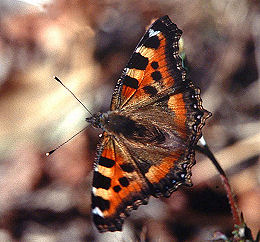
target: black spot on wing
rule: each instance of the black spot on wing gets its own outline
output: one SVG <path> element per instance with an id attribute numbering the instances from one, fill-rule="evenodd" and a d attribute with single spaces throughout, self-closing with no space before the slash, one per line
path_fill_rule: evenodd
<path id="1" fill-rule="evenodd" d="M 111 184 L 111 179 L 108 177 L 107 177 L 96 171 L 94 172 L 93 183 L 93 187 L 98 188 L 102 188 L 108 190 L 110 188 Z"/>
<path id="2" fill-rule="evenodd" d="M 143 56 L 139 53 L 134 52 L 127 66 L 127 68 L 133 69 L 131 68 L 133 68 L 141 70 L 145 70 L 147 66 L 149 61 L 148 58 L 147 58 Z"/>
<path id="3" fill-rule="evenodd" d="M 99 159 L 99 160 L 98 164 L 104 167 L 110 168 L 114 166 L 115 162 L 115 161 L 105 157 L 101 156 Z"/>
<path id="4" fill-rule="evenodd" d="M 144 160 L 143 159 L 141 163 L 140 161 L 140 165 L 139 168 L 143 174 L 146 174 L 149 170 L 152 165 L 151 162 Z"/>
<path id="5" fill-rule="evenodd" d="M 162 78 L 162 76 L 160 72 L 161 71 L 154 71 L 151 75 L 151 78 L 152 76 L 153 80 L 158 81 Z"/>
<path id="6" fill-rule="evenodd" d="M 146 93 L 152 96 L 155 96 L 157 93 L 158 92 L 155 87 L 151 86 L 148 85 L 148 86 L 143 87 L 143 89 L 145 92 Z"/>
<path id="7" fill-rule="evenodd" d="M 110 202 L 107 200 L 106 200 L 99 196 L 94 196 L 93 194 L 92 199 L 92 208 L 98 207 L 101 211 L 108 210 L 110 207 Z"/>
<path id="8" fill-rule="evenodd" d="M 131 163 L 127 163 L 125 164 L 121 164 L 120 166 L 123 171 L 126 172 L 130 173 L 134 171 L 135 169 L 135 168 Z"/>
<path id="9" fill-rule="evenodd" d="M 118 185 L 117 185 L 113 187 L 113 189 L 117 194 L 120 190 L 121 192 L 121 187 Z"/>
<path id="10" fill-rule="evenodd" d="M 129 87 L 136 89 L 138 88 L 138 80 L 127 75 L 126 75 L 123 80 L 123 84 Z"/>
<path id="11" fill-rule="evenodd" d="M 158 62 L 154 61 L 151 63 L 151 65 L 153 69 L 157 69 L 159 67 Z"/>
<path id="12" fill-rule="evenodd" d="M 118 179 L 118 180 L 121 185 L 121 186 L 126 187 L 129 185 L 129 182 L 127 178 L 126 177 L 122 177 Z"/>
<path id="13" fill-rule="evenodd" d="M 148 48 L 158 49 L 156 48 L 158 48 L 160 44 L 160 40 L 159 40 L 158 36 L 154 35 L 156 36 L 153 36 L 148 39 L 144 42 L 144 46 Z"/>

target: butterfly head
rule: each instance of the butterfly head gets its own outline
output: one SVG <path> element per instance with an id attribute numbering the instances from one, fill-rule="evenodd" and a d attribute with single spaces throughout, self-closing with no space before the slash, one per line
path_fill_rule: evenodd
<path id="1" fill-rule="evenodd" d="M 108 123 L 108 113 L 101 113 L 99 112 L 97 113 L 92 116 L 88 118 L 86 118 L 86 121 L 90 123 L 96 128 L 100 128 L 104 130 L 104 126 Z"/>

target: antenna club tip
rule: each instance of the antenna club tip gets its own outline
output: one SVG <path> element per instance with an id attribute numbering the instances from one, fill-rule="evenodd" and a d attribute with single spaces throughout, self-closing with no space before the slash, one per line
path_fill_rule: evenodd
<path id="1" fill-rule="evenodd" d="M 57 81 L 61 83 L 60 79 L 56 76 L 53 76 L 53 78 Z"/>
<path id="2" fill-rule="evenodd" d="M 44 154 L 47 156 L 49 156 L 57 150 L 55 149 L 50 151 Z"/>

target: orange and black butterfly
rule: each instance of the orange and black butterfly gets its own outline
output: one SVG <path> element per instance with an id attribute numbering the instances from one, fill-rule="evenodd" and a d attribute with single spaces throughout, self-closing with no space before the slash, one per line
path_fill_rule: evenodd
<path id="1" fill-rule="evenodd" d="M 182 33 L 167 15 L 153 22 L 140 41 L 116 85 L 112 98 L 110 111 L 96 114 L 86 120 L 96 127 L 101 128 L 103 132 L 95 161 L 92 194 L 92 208 L 93 220 L 100 232 L 121 230 L 124 218 L 129 215 L 130 211 L 147 202 L 150 196 L 157 197 L 161 196 L 168 197 L 182 184 L 191 186 L 191 167 L 195 164 L 194 148 L 201 135 L 201 130 L 211 113 L 203 109 L 199 91 L 191 81 L 186 79 L 186 73 L 183 67 L 179 52 L 178 42 Z"/>

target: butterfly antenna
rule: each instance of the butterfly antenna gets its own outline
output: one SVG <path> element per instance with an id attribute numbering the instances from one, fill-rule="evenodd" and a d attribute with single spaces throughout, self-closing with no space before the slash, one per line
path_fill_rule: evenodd
<path id="1" fill-rule="evenodd" d="M 52 154 L 58 149 L 67 143 L 71 140 L 76 136 L 82 132 L 87 128 L 89 128 L 87 127 L 89 126 L 85 127 L 81 130 L 75 134 L 70 138 L 66 141 L 58 146 L 54 149 L 44 154 L 47 156 L 51 155 Z"/>
<path id="2" fill-rule="evenodd" d="M 59 82 L 62 86 L 70 92 L 73 96 L 85 109 L 91 116 L 93 115 L 85 105 L 81 102 L 69 88 L 65 86 L 62 82 L 58 77 L 54 76 L 54 79 Z"/>

